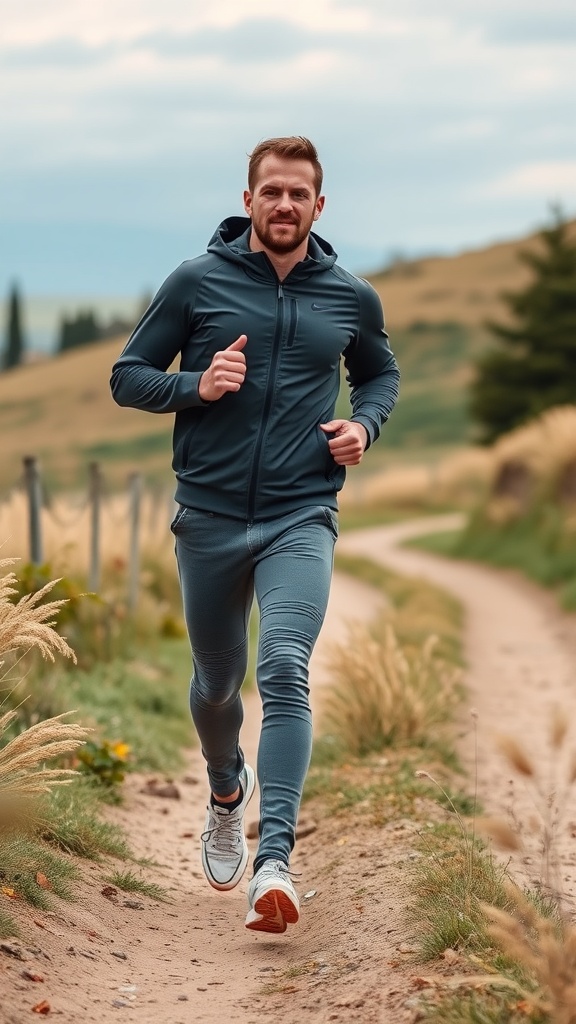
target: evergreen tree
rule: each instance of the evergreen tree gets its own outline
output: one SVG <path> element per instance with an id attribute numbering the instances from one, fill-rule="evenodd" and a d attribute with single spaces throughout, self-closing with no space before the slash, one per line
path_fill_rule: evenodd
<path id="1" fill-rule="evenodd" d="M 60 324 L 57 350 L 61 352 L 96 341 L 102 336 L 101 327 L 93 311 L 88 309 L 79 311 L 75 316 L 69 318 L 64 315 Z"/>
<path id="2" fill-rule="evenodd" d="M 18 287 L 14 284 L 10 292 L 8 304 L 8 313 L 5 345 L 2 362 L 3 369 L 10 369 L 19 365 L 23 359 L 25 345 L 22 324 L 22 312 L 21 299 Z"/>
<path id="3" fill-rule="evenodd" d="M 512 324 L 488 323 L 490 330 L 501 341 L 501 347 L 484 354 L 477 362 L 477 374 L 471 390 L 471 413 L 482 429 L 481 441 L 490 443 L 499 436 L 555 405 L 576 404 L 576 243 L 569 239 L 567 223 L 559 210 L 555 210 L 553 224 L 540 232 L 541 245 L 536 251 L 522 252 L 519 258 L 534 271 L 532 279 L 524 291 L 502 295 L 512 315 Z"/>

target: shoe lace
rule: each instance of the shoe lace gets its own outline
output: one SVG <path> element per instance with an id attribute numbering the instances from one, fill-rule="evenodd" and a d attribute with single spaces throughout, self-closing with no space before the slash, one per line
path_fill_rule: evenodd
<path id="1" fill-rule="evenodd" d="M 211 827 L 202 833 L 201 837 L 201 841 L 205 843 L 211 842 L 212 847 L 217 853 L 232 854 L 236 854 L 238 846 L 241 842 L 241 819 L 231 813 L 230 815 L 213 815 L 211 818 Z"/>
<path id="2" fill-rule="evenodd" d="M 270 861 L 263 864 L 259 872 L 262 878 L 283 874 L 292 879 L 301 877 L 301 872 L 294 871 L 280 861 Z"/>

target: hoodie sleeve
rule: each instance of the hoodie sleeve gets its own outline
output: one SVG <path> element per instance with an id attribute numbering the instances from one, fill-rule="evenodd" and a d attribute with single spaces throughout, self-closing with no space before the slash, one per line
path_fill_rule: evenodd
<path id="1" fill-rule="evenodd" d="M 384 324 L 383 310 L 378 293 L 363 279 L 354 279 L 359 306 L 358 332 L 344 352 L 344 359 L 350 391 L 353 421 L 362 423 L 368 433 L 367 448 L 378 438 L 381 426 L 388 418 L 398 397 L 400 373 L 394 356 L 390 348 Z"/>
<path id="2" fill-rule="evenodd" d="M 181 371 L 168 373 L 168 368 L 189 340 L 195 290 L 195 286 L 189 263 L 185 263 L 175 270 L 163 284 L 129 339 L 127 344 L 112 370 L 111 387 L 113 398 L 121 406 L 133 407 L 155 413 L 173 413 L 189 407 L 206 405 L 197 392 L 202 372 Z"/>

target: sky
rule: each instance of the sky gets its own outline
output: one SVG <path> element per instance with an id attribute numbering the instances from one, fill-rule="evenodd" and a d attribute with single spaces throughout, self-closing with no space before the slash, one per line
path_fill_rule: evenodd
<path id="1" fill-rule="evenodd" d="M 397 255 L 452 252 L 527 233 L 545 223 L 551 202 L 561 202 L 570 216 L 576 211 L 576 9 L 573 0 L 413 0 L 291 0 L 290 4 L 269 0 L 113 0 L 4 0 L 0 56 L 0 135 L 3 155 L 0 168 L 0 295 L 17 279 L 24 295 L 137 296 L 156 288 L 177 264 L 202 252 L 217 225 L 226 215 L 241 214 L 248 153 L 263 137 L 304 133 L 316 142 L 325 171 L 326 207 L 317 228 L 333 244 L 346 268 L 365 274 Z"/>

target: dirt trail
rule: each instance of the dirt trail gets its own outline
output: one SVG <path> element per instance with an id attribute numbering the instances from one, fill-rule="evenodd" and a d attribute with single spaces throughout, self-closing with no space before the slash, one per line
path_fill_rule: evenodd
<path id="1" fill-rule="evenodd" d="M 233 893 L 217 894 L 205 883 L 199 863 L 198 836 L 203 826 L 206 797 L 204 766 L 196 750 L 178 783 L 182 799 L 168 800 L 142 794 L 142 778 L 128 778 L 125 805 L 111 812 L 128 829 L 136 852 L 160 862 L 152 877 L 169 888 L 172 902 L 164 905 L 118 892 L 115 904 L 102 895 L 101 867 L 94 866 L 75 906 L 62 905 L 49 917 L 26 910 L 24 949 L 28 964 L 0 954 L 0 1024 L 23 1024 L 35 1003 L 45 998 L 63 1024 L 107 1024 L 118 1019 L 130 1024 L 223 1024 L 259 1024 L 263 1014 L 272 1022 L 323 1024 L 327 1021 L 393 1024 L 412 1020 L 410 979 L 397 952 L 409 938 L 402 915 L 407 896 L 403 888 L 413 835 L 410 821 L 382 828 L 358 827 L 343 833 L 339 819 L 320 822 L 317 831 L 298 843 L 292 867 L 303 874 L 298 891 L 317 893 L 303 904 L 301 924 L 275 939 L 244 930 L 248 875 Z M 467 609 L 466 649 L 469 666 L 467 685 L 480 717 L 480 789 L 486 803 L 495 809 L 508 803 L 508 772 L 494 752 L 489 736 L 496 727 L 522 737 L 535 757 L 541 746 L 544 710 L 554 698 L 572 709 L 570 644 L 574 641 L 574 621 L 561 616 L 541 594 L 513 579 L 477 566 L 455 563 L 396 547 L 406 537 L 430 530 L 429 521 L 349 533 L 338 542 L 342 551 L 362 554 L 402 572 L 427 576 L 458 595 Z M 377 612 L 381 600 L 370 588 L 336 574 L 326 623 L 311 666 L 312 695 L 316 707 L 328 677 L 321 658 L 328 645 L 342 638 L 345 624 L 352 619 L 368 619 Z M 257 695 L 248 693 L 242 742 L 248 758 L 255 763 L 260 713 Z M 574 842 L 568 837 L 564 851 L 566 886 L 573 887 Z M 44 975 L 43 983 L 29 982 L 20 976 L 24 967 Z M 462 748 L 468 756 L 473 748 L 468 722 Z M 248 823 L 257 818 L 256 799 L 248 811 Z"/>

